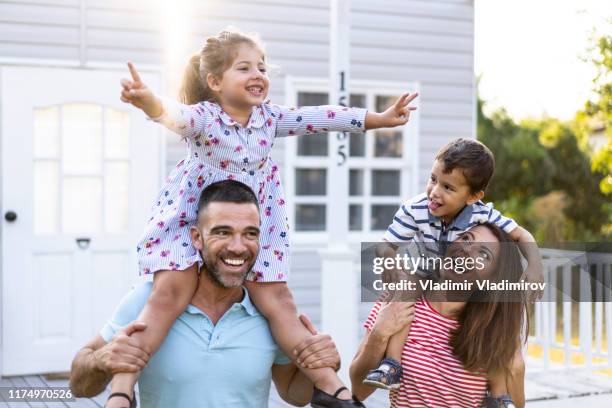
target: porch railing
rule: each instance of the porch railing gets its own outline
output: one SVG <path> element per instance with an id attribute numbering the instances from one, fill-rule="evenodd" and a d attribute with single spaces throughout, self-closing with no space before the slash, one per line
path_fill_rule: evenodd
<path id="1" fill-rule="evenodd" d="M 600 253 L 590 253 L 586 256 L 584 252 L 543 249 L 545 280 L 548 284 L 542 301 L 534 303 L 529 341 L 530 345 L 535 344 L 541 347 L 542 369 L 581 367 L 588 369 L 612 367 L 612 254 Z"/>

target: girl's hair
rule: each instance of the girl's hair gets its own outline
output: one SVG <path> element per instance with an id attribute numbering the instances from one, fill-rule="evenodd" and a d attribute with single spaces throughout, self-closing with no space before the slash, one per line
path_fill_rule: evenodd
<path id="1" fill-rule="evenodd" d="M 526 323 L 526 302 L 522 294 L 518 299 L 516 294 L 511 294 L 507 291 L 491 291 L 487 292 L 477 292 L 472 295 L 478 297 L 478 301 L 469 301 L 458 317 L 459 327 L 451 335 L 450 344 L 454 353 L 462 363 L 466 370 L 474 372 L 499 373 L 509 374 L 513 357 L 521 345 L 521 336 Z M 490 224 L 481 224 L 490 230 L 497 238 L 500 244 L 500 251 L 497 257 L 496 268 L 489 280 L 498 281 L 503 278 L 511 282 L 519 282 L 523 270 L 520 256 L 517 246 L 508 235 L 497 226 Z"/>
<path id="2" fill-rule="evenodd" d="M 229 27 L 214 36 L 208 37 L 200 52 L 191 56 L 185 70 L 179 96 L 181 102 L 187 104 L 194 104 L 203 101 L 215 101 L 216 94 L 209 88 L 206 80 L 207 74 L 211 73 L 218 78 L 222 78 L 223 72 L 230 67 L 237 55 L 238 49 L 241 45 L 245 44 L 258 49 L 261 51 L 265 62 L 265 49 L 257 34 L 249 34 L 243 33 L 233 27 Z"/>

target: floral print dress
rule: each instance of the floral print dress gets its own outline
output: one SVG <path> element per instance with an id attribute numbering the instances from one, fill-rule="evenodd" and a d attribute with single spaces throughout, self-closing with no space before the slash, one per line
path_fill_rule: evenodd
<path id="1" fill-rule="evenodd" d="M 159 118 L 154 119 L 185 138 L 188 146 L 187 157 L 179 162 L 168 177 L 152 208 L 152 213 L 137 247 L 140 274 L 153 273 L 160 270 L 183 270 L 198 262 L 201 266 L 202 260 L 198 251 L 192 245 L 189 229 L 196 221 L 199 196 L 205 187 L 217 181 L 232 179 L 248 185 L 255 193 L 259 200 L 261 220 L 260 251 L 253 269 L 247 278 L 254 281 L 268 282 L 287 281 L 290 265 L 290 245 L 287 207 L 278 168 L 269 155 L 277 137 L 304 135 L 332 131 L 364 131 L 366 109 L 326 106 L 292 108 L 266 103 L 255 107 L 245 128 L 225 113 L 217 103 L 203 102 L 193 105 L 185 105 L 169 100 L 163 100 L 164 114 Z"/>

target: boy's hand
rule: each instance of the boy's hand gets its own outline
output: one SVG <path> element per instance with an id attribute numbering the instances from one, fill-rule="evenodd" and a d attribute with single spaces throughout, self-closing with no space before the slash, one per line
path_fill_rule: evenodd
<path id="1" fill-rule="evenodd" d="M 418 96 L 418 93 L 411 94 L 405 93 L 390 107 L 382 113 L 370 113 L 366 114 L 365 129 L 371 129 L 400 126 L 407 123 L 411 112 L 417 109 L 417 107 L 408 105 Z"/>
<path id="2" fill-rule="evenodd" d="M 124 102 L 129 103 L 142 110 L 150 117 L 159 117 L 162 113 L 162 105 L 160 101 L 146 85 L 141 79 L 133 64 L 128 61 L 128 66 L 132 79 L 133 80 L 123 79 L 120 81 L 123 88 L 121 95 L 121 100 Z"/>
<path id="3" fill-rule="evenodd" d="M 529 262 L 525 271 L 523 275 L 522 279 L 529 283 L 543 283 L 544 279 L 543 266 L 541 262 Z M 543 294 L 543 290 L 533 290 L 528 292 L 528 301 L 533 302 L 542 298 Z"/>
<path id="4" fill-rule="evenodd" d="M 385 241 L 380 243 L 376 245 L 374 249 L 376 257 L 381 258 L 395 258 L 397 251 L 398 247 L 390 243 Z M 396 268 L 389 269 L 385 268 L 384 272 L 382 274 L 383 282 L 398 282 L 398 277 Z"/>

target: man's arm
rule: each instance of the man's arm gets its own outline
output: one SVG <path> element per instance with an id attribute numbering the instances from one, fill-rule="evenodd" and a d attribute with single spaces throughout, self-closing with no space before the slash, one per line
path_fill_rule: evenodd
<path id="1" fill-rule="evenodd" d="M 92 397 L 104 391 L 111 379 L 113 374 L 121 372 L 138 372 L 146 366 L 149 356 L 130 335 L 135 332 L 144 330 L 147 326 L 141 322 L 132 322 L 120 331 L 107 343 L 102 336 L 98 335 L 88 342 L 76 355 L 72 363 L 70 382 L 70 387 L 74 395 L 78 397 Z"/>
<path id="2" fill-rule="evenodd" d="M 76 355 L 72 363 L 70 379 L 70 388 L 76 397 L 92 397 L 101 393 L 106 387 L 112 378 L 110 373 L 102 369 L 94 353 L 106 345 L 106 343 L 100 335 L 98 335 L 85 345 Z"/>
<path id="3" fill-rule="evenodd" d="M 333 341 L 329 335 L 323 334 L 318 334 L 316 329 L 312 323 L 306 315 L 300 315 L 300 319 L 303 325 L 310 331 L 313 336 L 306 339 L 296 346 L 294 350 L 295 361 L 302 367 L 315 368 L 330 367 L 337 371 L 340 367 L 340 356 Z M 304 406 L 311 401 L 314 388 L 313 383 L 301 372 L 295 364 L 275 364 L 272 368 L 272 377 L 276 387 L 277 391 L 283 400 L 295 406 Z"/>
<path id="4" fill-rule="evenodd" d="M 272 366 L 272 377 L 278 393 L 283 400 L 292 405 L 302 407 L 307 405 L 312 399 L 314 384 L 293 364 L 278 365 L 276 364 Z"/>

